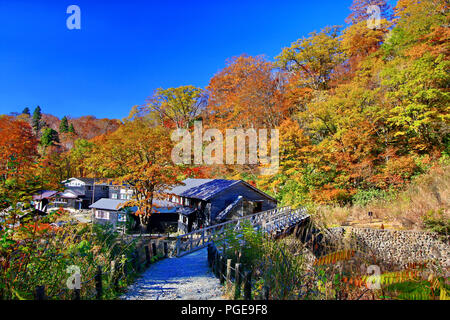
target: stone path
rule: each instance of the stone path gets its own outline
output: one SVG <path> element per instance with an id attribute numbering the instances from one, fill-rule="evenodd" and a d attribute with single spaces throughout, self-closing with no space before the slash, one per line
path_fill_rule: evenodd
<path id="1" fill-rule="evenodd" d="M 179 258 L 170 258 L 159 261 L 151 265 L 149 269 L 143 273 L 139 279 L 132 285 L 128 289 L 127 293 L 120 297 L 124 300 L 217 300 L 224 299 L 222 287 L 219 280 L 212 273 L 208 267 L 207 260 L 207 250 L 206 248 Z"/>

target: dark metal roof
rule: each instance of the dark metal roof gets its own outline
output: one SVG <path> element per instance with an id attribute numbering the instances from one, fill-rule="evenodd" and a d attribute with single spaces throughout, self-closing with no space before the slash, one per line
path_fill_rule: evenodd
<path id="1" fill-rule="evenodd" d="M 182 181 L 183 185 L 180 185 L 170 189 L 164 190 L 165 193 L 169 194 L 180 195 L 188 190 L 192 188 L 197 187 L 206 183 L 213 181 L 213 179 L 195 179 L 189 178 Z"/>
<path id="2" fill-rule="evenodd" d="M 209 182 L 202 184 L 199 186 L 190 189 L 180 194 L 180 196 L 190 198 L 199 199 L 205 201 L 209 200 L 210 198 L 236 184 L 241 182 L 238 180 L 232 180 L 216 179 Z"/>
<path id="3" fill-rule="evenodd" d="M 242 196 L 238 196 L 235 200 L 222 211 L 219 213 L 217 215 L 214 220 L 218 223 L 224 221 L 227 217 L 230 212 L 241 203 L 244 198 Z"/>
<path id="4" fill-rule="evenodd" d="M 255 187 L 249 183 L 248 183 L 245 181 L 241 180 L 242 182 L 243 183 L 250 188 L 255 191 L 259 193 L 267 198 L 268 198 L 275 202 L 279 202 L 277 200 L 266 193 Z"/>

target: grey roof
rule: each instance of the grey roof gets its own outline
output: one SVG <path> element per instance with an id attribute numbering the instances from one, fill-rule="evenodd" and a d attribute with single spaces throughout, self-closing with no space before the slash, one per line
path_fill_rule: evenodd
<path id="1" fill-rule="evenodd" d="M 98 209 L 104 210 L 117 211 L 121 210 L 118 207 L 129 200 L 114 199 L 106 198 L 102 198 L 97 201 L 88 207 Z M 176 212 L 179 206 L 179 205 L 170 202 L 165 200 L 153 199 L 154 208 L 157 212 L 164 213 Z M 131 209 L 137 209 L 135 206 Z"/>
<path id="2" fill-rule="evenodd" d="M 166 193 L 178 195 L 180 195 L 186 191 L 192 188 L 197 187 L 206 183 L 213 181 L 213 179 L 195 179 L 189 178 L 182 181 L 185 185 L 180 185 L 175 187 L 171 189 L 168 189 L 164 191 Z"/>
<path id="3" fill-rule="evenodd" d="M 93 185 L 95 181 L 95 185 L 108 185 L 108 183 L 105 183 L 105 179 L 95 178 L 88 178 L 72 177 L 68 179 L 62 182 L 67 184 L 70 179 L 75 179 L 79 180 L 83 182 L 87 185 Z"/>
<path id="4" fill-rule="evenodd" d="M 85 183 L 86 184 L 92 184 L 94 183 L 94 179 L 92 178 L 75 178 Z"/>
<path id="5" fill-rule="evenodd" d="M 102 198 L 97 201 L 88 207 L 91 208 L 100 209 L 114 211 L 119 211 L 118 207 L 124 203 L 128 201 L 126 200 L 112 199 L 106 198 Z"/>
<path id="6" fill-rule="evenodd" d="M 206 201 L 208 200 L 217 194 L 223 191 L 236 184 L 241 182 L 241 180 L 232 180 L 216 179 L 211 181 L 190 189 L 180 194 L 180 196 L 191 198 L 198 199 Z"/>
<path id="7" fill-rule="evenodd" d="M 161 208 L 167 208 L 178 207 L 181 205 L 174 203 L 170 202 L 170 201 L 159 199 L 153 199 L 153 204 L 156 208 L 160 207 Z"/>
<path id="8" fill-rule="evenodd" d="M 48 198 L 50 198 L 54 196 L 59 193 L 59 191 L 49 190 L 42 190 L 37 193 L 38 194 L 33 195 L 33 200 L 42 200 Z"/>
<path id="9" fill-rule="evenodd" d="M 78 197 L 79 196 L 83 196 L 85 195 L 85 191 L 83 187 L 67 187 L 61 194 L 61 195 L 66 194 L 64 193 L 69 192 L 73 194 Z"/>
<path id="10" fill-rule="evenodd" d="M 177 211 L 178 213 L 183 215 L 188 216 L 197 211 L 195 208 L 187 207 L 180 207 Z"/>

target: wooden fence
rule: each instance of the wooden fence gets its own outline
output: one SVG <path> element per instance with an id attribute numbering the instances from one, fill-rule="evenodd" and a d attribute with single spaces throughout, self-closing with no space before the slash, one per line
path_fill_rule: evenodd
<path id="1" fill-rule="evenodd" d="M 121 262 L 125 257 L 111 261 L 109 265 L 103 267 L 98 265 L 95 273 L 90 279 L 80 282 L 80 287 L 71 289 L 67 287 L 62 288 L 58 293 L 52 296 L 47 296 L 46 289 L 45 285 L 35 287 L 34 295 L 36 300 L 57 300 L 64 299 L 80 300 L 81 298 L 89 300 L 99 300 L 103 299 L 105 294 L 112 289 L 114 292 L 118 292 L 120 287 L 119 282 L 126 279 L 129 273 L 140 273 L 146 270 L 155 259 L 162 258 L 167 258 L 169 254 L 168 245 L 168 241 L 162 241 L 162 248 L 154 242 L 150 242 L 135 250 L 130 257 Z M 81 297 L 81 288 L 89 293 Z"/>
<path id="2" fill-rule="evenodd" d="M 241 263 L 239 261 L 232 267 L 232 259 L 226 259 L 223 255 L 217 248 L 213 242 L 208 244 L 208 265 L 212 270 L 216 277 L 220 279 L 220 283 L 225 286 L 226 293 L 235 300 L 242 298 L 245 300 L 250 300 L 254 299 L 253 293 L 257 292 L 260 299 L 265 300 L 269 300 L 270 288 L 264 285 L 261 289 L 258 289 L 253 286 L 252 278 L 253 270 L 244 270 Z"/>

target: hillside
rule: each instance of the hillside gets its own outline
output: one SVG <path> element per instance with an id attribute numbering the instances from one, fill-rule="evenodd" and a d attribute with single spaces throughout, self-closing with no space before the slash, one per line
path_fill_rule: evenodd
<path id="1" fill-rule="evenodd" d="M 97 136 L 115 131 L 120 125 L 120 120 L 116 119 L 109 119 L 105 118 L 101 119 L 98 119 L 94 116 L 89 115 L 76 118 L 72 118 L 68 117 L 69 123 L 72 123 L 78 138 L 89 140 Z M 57 117 L 53 115 L 49 114 L 42 114 L 42 120 L 48 124 L 53 130 L 59 131 L 59 127 L 61 120 Z"/>
<path id="2" fill-rule="evenodd" d="M 329 227 L 339 225 L 344 226 L 392 229 L 400 230 L 409 229 L 434 231 L 443 234 L 448 234 L 450 225 L 449 201 L 450 197 L 450 172 L 448 164 L 435 165 L 427 172 L 414 178 L 412 182 L 401 191 L 391 192 L 366 193 L 366 198 L 362 197 L 351 206 L 318 206 L 314 208 L 316 218 L 323 224 Z"/>

